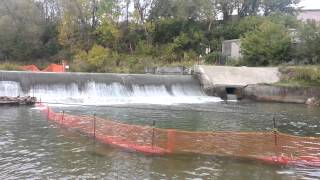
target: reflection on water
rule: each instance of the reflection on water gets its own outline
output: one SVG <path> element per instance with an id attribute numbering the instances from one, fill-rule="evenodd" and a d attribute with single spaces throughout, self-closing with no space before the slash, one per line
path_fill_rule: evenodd
<path id="1" fill-rule="evenodd" d="M 84 178 L 127 179 L 260 179 L 320 179 L 320 169 L 308 167 L 291 167 L 271 166 L 255 162 L 222 157 L 202 156 L 176 156 L 154 157 L 121 150 L 103 145 L 77 133 L 65 130 L 50 122 L 37 110 L 26 107 L 1 107 L 0 112 L 0 179 L 6 179 L 11 178 L 20 179 L 35 178 L 39 179 L 48 178 Z M 55 107 L 56 110 L 64 110 L 76 114 L 91 114 L 96 113 L 100 116 L 108 116 L 132 124 L 149 124 L 153 120 L 157 121 L 157 126 L 165 128 L 175 128 L 202 131 L 232 130 L 237 131 L 266 131 L 272 129 L 272 114 L 276 114 L 277 121 L 280 131 L 292 134 L 318 136 L 320 123 L 319 118 L 320 114 L 319 109 L 308 109 L 304 106 L 296 105 L 246 103 L 240 104 L 212 104 L 173 106 L 147 106 L 153 110 L 127 108 L 85 107 Z M 154 109 L 175 109 L 180 111 L 158 110 Z"/>

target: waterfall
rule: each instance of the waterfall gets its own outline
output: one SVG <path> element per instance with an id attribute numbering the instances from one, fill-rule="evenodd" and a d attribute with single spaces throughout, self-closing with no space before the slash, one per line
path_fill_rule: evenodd
<path id="1" fill-rule="evenodd" d="M 133 75 L 99 74 L 75 74 L 71 73 L 59 74 L 42 73 L 8 72 L 0 72 L 0 96 L 9 96 L 28 95 L 36 97 L 43 102 L 56 103 L 68 103 L 77 104 L 96 105 L 119 104 L 171 104 L 217 102 L 222 100 L 219 98 L 206 96 L 197 80 L 191 76 L 167 76 Z"/>

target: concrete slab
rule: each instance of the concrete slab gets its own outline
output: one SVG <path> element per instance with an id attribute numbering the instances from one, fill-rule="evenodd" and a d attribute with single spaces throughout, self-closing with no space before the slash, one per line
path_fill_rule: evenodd
<path id="1" fill-rule="evenodd" d="M 211 86 L 245 86 L 255 84 L 270 84 L 278 82 L 280 79 L 280 73 L 278 68 L 270 67 L 241 67 L 219 66 L 215 66 L 199 65 L 195 67 L 195 72 L 199 74 L 203 85 L 206 87 Z"/>

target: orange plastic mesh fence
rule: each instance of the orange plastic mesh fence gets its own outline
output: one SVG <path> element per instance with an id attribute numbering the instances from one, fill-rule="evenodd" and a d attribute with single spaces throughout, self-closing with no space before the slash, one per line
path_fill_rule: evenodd
<path id="1" fill-rule="evenodd" d="M 20 69 L 25 71 L 29 71 L 38 72 L 40 71 L 37 66 L 33 65 L 28 65 L 26 66 L 21 66 Z"/>
<path id="2" fill-rule="evenodd" d="M 46 67 L 46 68 L 41 71 L 44 72 L 65 72 L 65 68 L 64 65 L 52 64 L 51 64 Z M 35 65 L 28 65 L 26 66 L 20 66 L 20 69 L 24 71 L 40 72 L 39 68 Z"/>
<path id="3" fill-rule="evenodd" d="M 65 70 L 63 65 L 53 64 L 51 64 L 43 70 L 41 71 L 46 72 L 64 72 Z"/>
<path id="4" fill-rule="evenodd" d="M 140 152 L 154 154 L 185 154 L 192 153 L 208 155 L 229 156 L 245 158 L 250 158 L 262 160 L 267 162 L 283 164 L 294 164 L 303 162 L 302 164 L 320 166 L 320 138 L 312 137 L 303 137 L 293 136 L 277 132 L 193 132 L 181 131 L 170 129 L 161 129 L 148 126 L 141 126 L 124 124 L 105 119 L 100 118 L 93 116 L 77 116 L 61 113 L 56 113 L 48 107 L 46 110 L 48 118 L 69 129 L 72 129 L 88 135 L 93 136 L 98 140 L 104 143 L 114 145 L 123 148 Z"/>

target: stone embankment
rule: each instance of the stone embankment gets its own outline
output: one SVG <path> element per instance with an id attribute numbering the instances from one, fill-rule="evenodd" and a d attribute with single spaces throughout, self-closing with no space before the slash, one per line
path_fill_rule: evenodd
<path id="1" fill-rule="evenodd" d="M 25 96 L 27 97 L 23 97 L 17 96 L 19 97 L 14 97 L 0 96 L 0 105 L 32 105 L 36 103 L 37 99 L 35 97 Z"/>

